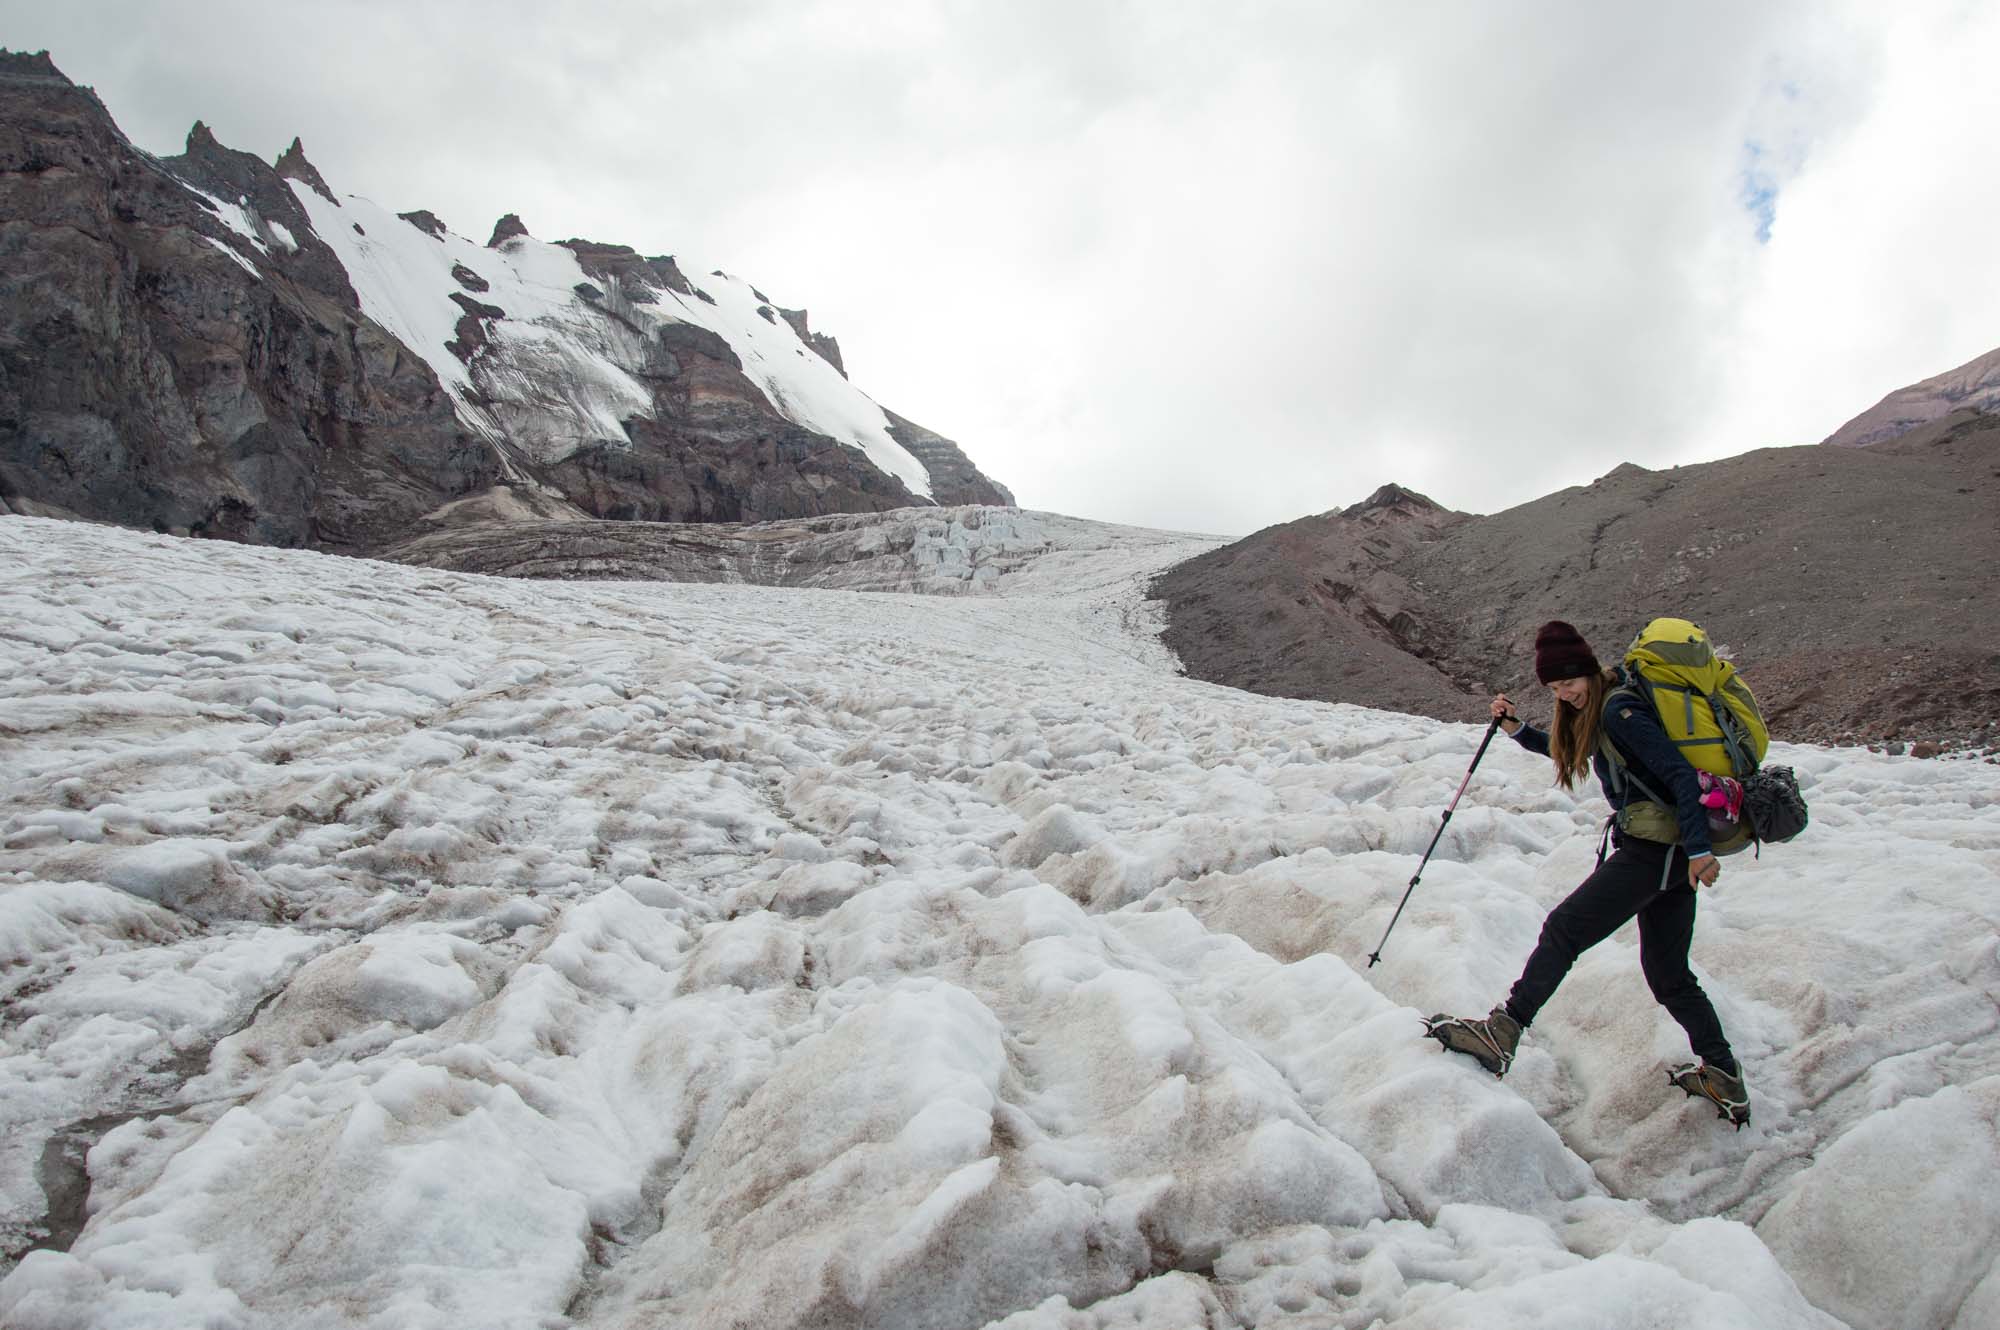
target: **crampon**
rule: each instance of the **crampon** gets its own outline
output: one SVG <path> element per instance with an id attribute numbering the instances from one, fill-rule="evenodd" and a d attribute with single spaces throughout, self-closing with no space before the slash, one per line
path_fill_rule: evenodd
<path id="1" fill-rule="evenodd" d="M 1730 1122 L 1739 1130 L 1750 1121 L 1750 1106 L 1746 1089 L 1740 1075 L 1732 1075 L 1706 1062 L 1686 1064 L 1668 1071 L 1669 1083 L 1682 1089 L 1688 1096 L 1702 1098 L 1715 1105 L 1719 1117 Z"/>
<path id="2" fill-rule="evenodd" d="M 1462 1053 L 1474 1058 L 1496 1077 L 1502 1077 L 1511 1066 L 1520 1037 L 1521 1027 L 1501 1008 L 1497 1008 L 1485 1018 L 1459 1018 L 1441 1014 L 1424 1019 L 1426 1034 L 1437 1039 L 1446 1050 Z"/>

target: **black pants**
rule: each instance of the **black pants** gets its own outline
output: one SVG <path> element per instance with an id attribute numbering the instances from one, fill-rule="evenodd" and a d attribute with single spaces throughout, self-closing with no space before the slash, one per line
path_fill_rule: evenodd
<path id="1" fill-rule="evenodd" d="M 1687 879 L 1687 859 L 1681 849 L 1622 835 L 1610 857 L 1547 916 L 1537 945 L 1506 1002 L 1507 1011 L 1525 1028 L 1550 998 L 1580 955 L 1637 915 L 1642 970 L 1653 995 L 1686 1032 L 1695 1054 L 1732 1072 L 1737 1066 L 1714 1009 L 1688 965 L 1696 910 L 1696 896 Z"/>

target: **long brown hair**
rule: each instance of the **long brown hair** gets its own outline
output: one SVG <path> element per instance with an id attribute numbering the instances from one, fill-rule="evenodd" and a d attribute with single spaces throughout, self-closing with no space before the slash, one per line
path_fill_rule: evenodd
<path id="1" fill-rule="evenodd" d="M 1612 671 L 1606 669 L 1588 677 L 1588 696 L 1582 709 L 1557 699 L 1550 739 L 1550 752 L 1557 768 L 1557 781 L 1567 790 L 1573 789 L 1576 780 L 1590 772 L 1591 759 L 1597 748 L 1605 696 L 1609 690 Z"/>

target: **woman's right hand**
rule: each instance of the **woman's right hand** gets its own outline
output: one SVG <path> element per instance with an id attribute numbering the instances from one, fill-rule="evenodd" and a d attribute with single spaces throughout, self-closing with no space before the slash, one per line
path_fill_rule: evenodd
<path id="1" fill-rule="evenodd" d="M 1491 712 L 1493 719 L 1501 723 L 1510 735 L 1517 731 L 1523 723 L 1516 712 L 1513 704 L 1504 693 L 1494 695 L 1491 704 Z"/>

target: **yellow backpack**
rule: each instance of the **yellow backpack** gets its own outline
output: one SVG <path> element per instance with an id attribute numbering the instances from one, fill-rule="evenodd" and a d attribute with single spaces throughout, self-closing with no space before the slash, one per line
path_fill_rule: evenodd
<path id="1" fill-rule="evenodd" d="M 1652 620 L 1636 637 L 1624 656 L 1625 667 L 1658 713 L 1668 735 L 1691 765 L 1719 776 L 1746 777 L 1756 770 L 1768 750 L 1769 732 L 1753 694 L 1732 663 L 1716 655 L 1705 631 L 1688 620 L 1662 617 Z"/>
<path id="2" fill-rule="evenodd" d="M 1715 775 L 1744 779 L 1756 772 L 1768 749 L 1769 733 L 1754 696 L 1731 662 L 1716 655 L 1705 631 L 1688 620 L 1662 617 L 1652 620 L 1636 637 L 1624 656 L 1628 683 L 1607 697 L 1607 706 L 1620 695 L 1641 697 L 1657 714 L 1666 733 L 1690 765 Z M 1632 779 L 1646 800 L 1626 802 L 1616 821 L 1623 830 L 1646 839 L 1676 844 L 1681 836 L 1671 803 L 1630 776 L 1623 759 L 1605 736 L 1599 744 L 1609 763 L 1615 787 Z M 1735 834 L 1716 839 L 1714 852 L 1727 855 L 1753 843 L 1754 835 L 1746 819 Z"/>

